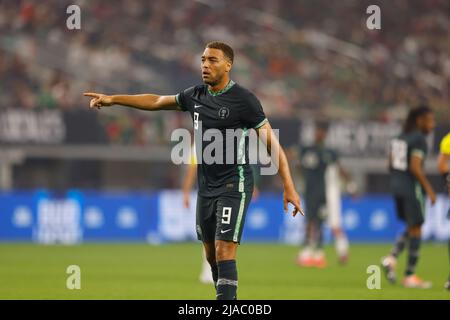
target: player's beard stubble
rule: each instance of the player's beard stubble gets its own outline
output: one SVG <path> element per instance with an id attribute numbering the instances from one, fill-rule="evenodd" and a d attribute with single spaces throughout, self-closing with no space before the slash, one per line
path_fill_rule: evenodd
<path id="1" fill-rule="evenodd" d="M 209 73 L 207 78 L 203 78 L 203 81 L 205 84 L 210 86 L 213 87 L 217 85 L 222 82 L 223 78 L 225 73 L 218 74 L 217 76 L 213 78 L 211 73 Z"/>
<path id="2" fill-rule="evenodd" d="M 203 81 L 205 84 L 210 86 L 213 87 L 220 83 L 220 80 L 216 79 L 212 79 L 208 78 L 209 79 L 203 79 Z"/>

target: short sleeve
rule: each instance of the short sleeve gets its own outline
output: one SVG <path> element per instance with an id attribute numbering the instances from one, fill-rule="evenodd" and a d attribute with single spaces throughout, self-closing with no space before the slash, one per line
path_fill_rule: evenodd
<path id="1" fill-rule="evenodd" d="M 440 153 L 447 155 L 450 155 L 450 133 L 448 133 L 442 140 L 440 144 Z"/>
<path id="2" fill-rule="evenodd" d="M 193 94 L 195 87 L 191 87 L 177 94 L 175 97 L 177 103 L 180 107 L 182 111 L 190 111 L 192 103 L 191 102 L 191 98 Z"/>
<path id="3" fill-rule="evenodd" d="M 252 94 L 250 93 L 246 100 L 246 104 L 242 113 L 241 118 L 243 122 L 247 128 L 251 128 L 258 129 L 268 121 L 266 117 L 261 104 L 257 98 Z"/>
<path id="4" fill-rule="evenodd" d="M 427 153 L 427 144 L 425 138 L 422 136 L 418 136 L 411 144 L 411 156 L 416 156 L 421 158 L 424 159 Z"/>

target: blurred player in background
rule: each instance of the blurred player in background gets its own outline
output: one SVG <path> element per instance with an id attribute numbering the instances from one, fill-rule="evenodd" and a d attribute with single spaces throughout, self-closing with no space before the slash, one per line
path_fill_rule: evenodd
<path id="1" fill-rule="evenodd" d="M 450 198 L 450 172 L 449 168 L 450 156 L 450 133 L 448 133 L 442 140 L 440 144 L 440 152 L 438 158 L 438 170 L 442 175 L 444 179 L 445 186 L 445 190 Z M 450 276 L 445 284 L 445 289 L 450 290 Z M 448 244 L 448 249 L 449 263 L 450 261 L 450 238 Z M 447 216 L 450 220 L 450 208 L 448 208 Z"/>
<path id="2" fill-rule="evenodd" d="M 190 162 L 187 167 L 186 174 L 184 178 L 182 187 L 183 197 L 183 204 L 186 209 L 190 209 L 190 201 L 191 191 L 195 182 L 197 174 L 197 164 L 195 146 L 195 142 L 191 147 Z M 210 266 L 206 258 L 206 254 L 203 248 L 202 253 L 202 267 L 199 278 L 199 282 L 206 284 L 214 284 L 214 280 L 212 274 Z"/>
<path id="3" fill-rule="evenodd" d="M 423 280 L 416 276 L 415 271 L 419 256 L 421 240 L 421 227 L 424 222 L 425 199 L 424 191 L 431 201 L 433 206 L 436 201 L 436 195 L 425 174 L 423 167 L 427 152 L 426 136 L 434 130 L 435 122 L 432 110 L 426 106 L 420 106 L 410 110 L 401 135 L 390 142 L 389 163 L 391 182 L 391 187 L 394 198 L 398 218 L 406 223 L 406 229 L 398 238 L 390 254 L 382 259 L 382 263 L 387 279 L 392 283 L 396 282 L 395 269 L 398 257 L 408 243 L 408 260 L 404 278 L 402 284 L 409 288 L 431 288 L 431 283 Z"/>
<path id="4" fill-rule="evenodd" d="M 348 240 L 342 228 L 341 209 L 340 176 L 345 181 L 348 191 L 355 195 L 356 190 L 355 183 L 351 180 L 347 171 L 339 164 L 337 152 L 325 146 L 325 142 L 328 129 L 327 123 L 319 121 L 316 125 L 314 143 L 313 145 L 300 148 L 298 157 L 299 161 L 299 169 L 305 182 L 305 190 L 304 194 L 306 209 L 306 213 L 307 223 L 306 228 L 305 247 L 298 253 L 297 262 L 300 266 L 309 267 L 325 267 L 327 263 L 323 249 L 323 223 L 327 220 L 335 239 L 335 246 L 339 262 L 343 264 L 347 262 L 349 247 Z"/>
<path id="5" fill-rule="evenodd" d="M 162 96 L 153 94 L 131 95 L 115 95 L 111 96 L 95 93 L 84 93 L 91 98 L 90 108 L 99 108 L 116 104 L 149 111 L 166 110 L 188 111 L 193 119 L 194 136 L 203 140 L 196 142 L 198 179 L 197 216 L 196 226 L 198 239 L 202 240 L 216 287 L 216 300 L 230 300 L 237 299 L 238 278 L 236 260 L 237 249 L 241 239 L 246 214 L 253 190 L 253 179 L 252 170 L 249 164 L 248 140 L 246 136 L 249 129 L 253 129 L 266 146 L 269 155 L 275 155 L 276 164 L 283 183 L 284 190 L 283 197 L 284 210 L 288 211 L 288 203 L 294 204 L 293 216 L 302 211 L 300 204 L 300 198 L 294 186 L 286 156 L 274 133 L 258 99 L 251 92 L 232 81 L 229 76 L 234 60 L 234 53 L 231 47 L 221 42 L 212 42 L 207 44 L 201 58 L 201 67 L 203 84 L 189 88 L 176 95 Z M 217 152 L 221 154 L 223 159 L 227 159 L 227 147 L 229 138 L 234 140 L 229 144 L 239 149 L 232 154 L 233 162 L 224 164 L 215 162 L 208 164 L 199 157 L 212 142 L 203 138 L 203 130 L 214 129 L 220 132 L 225 141 Z M 234 142 L 236 136 L 227 134 L 226 129 L 240 132 L 238 147 Z"/>

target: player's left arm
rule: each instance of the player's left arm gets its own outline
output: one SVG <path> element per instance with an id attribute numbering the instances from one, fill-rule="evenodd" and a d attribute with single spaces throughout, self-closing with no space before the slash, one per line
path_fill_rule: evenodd
<path id="1" fill-rule="evenodd" d="M 300 197 L 296 191 L 289 167 L 288 161 L 285 153 L 273 131 L 269 122 L 267 120 L 263 125 L 257 128 L 256 131 L 259 137 L 264 143 L 266 145 L 268 154 L 273 158 L 275 157 L 276 164 L 279 170 L 279 173 L 283 183 L 284 189 L 283 200 L 285 213 L 288 209 L 288 203 L 293 204 L 295 208 L 292 213 L 294 217 L 299 211 L 303 216 L 304 214 L 300 202 Z"/>
<path id="2" fill-rule="evenodd" d="M 182 185 L 183 199 L 183 204 L 185 208 L 189 208 L 190 206 L 190 193 L 194 185 L 195 180 L 197 173 L 197 164 L 190 163 L 188 166 L 184 180 Z"/>

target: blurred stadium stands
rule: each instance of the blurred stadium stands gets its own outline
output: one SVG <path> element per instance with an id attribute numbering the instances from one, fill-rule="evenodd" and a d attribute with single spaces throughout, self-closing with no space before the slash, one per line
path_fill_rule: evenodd
<path id="1" fill-rule="evenodd" d="M 312 120 L 325 117 L 333 121 L 331 143 L 341 151 L 363 190 L 371 192 L 385 191 L 385 174 L 384 145 L 391 134 L 395 134 L 409 107 L 421 102 L 428 102 L 436 112 L 439 126 L 430 143 L 436 151 L 436 142 L 450 127 L 449 97 L 450 77 L 449 2 L 445 0 L 346 1 L 261 1 L 235 0 L 231 2 L 218 0 L 204 1 L 161 0 L 147 1 L 83 1 L 7 1 L 0 2 L 0 185 L 5 189 L 31 189 L 39 187 L 62 190 L 72 187 L 111 189 L 145 189 L 178 188 L 182 169 L 169 163 L 170 133 L 175 127 L 191 127 L 189 116 L 181 113 L 148 113 L 116 108 L 100 112 L 87 112 L 87 100 L 80 95 L 85 90 L 112 93 L 154 92 L 164 94 L 174 93 L 199 82 L 199 54 L 207 41 L 218 39 L 227 41 L 235 48 L 237 55 L 232 78 L 254 91 L 261 100 L 267 114 L 278 127 L 288 128 L 289 134 L 280 132 L 285 146 L 307 140 Z M 370 31 L 365 27 L 366 7 L 377 3 L 382 9 L 382 30 Z M 76 3 L 81 7 L 82 19 L 81 30 L 67 30 L 66 25 L 66 6 Z M 278 180 L 265 177 L 262 188 L 277 189 Z M 434 172 L 433 157 L 427 166 Z"/>

